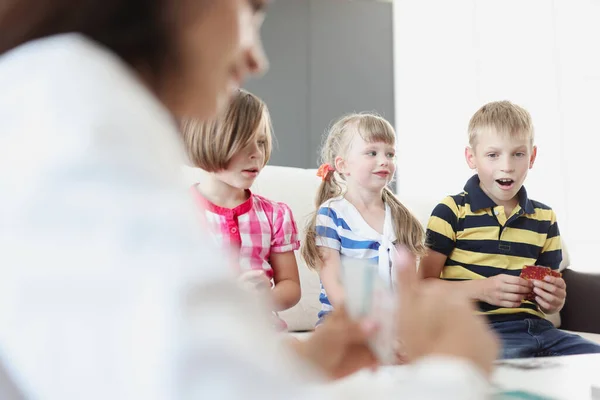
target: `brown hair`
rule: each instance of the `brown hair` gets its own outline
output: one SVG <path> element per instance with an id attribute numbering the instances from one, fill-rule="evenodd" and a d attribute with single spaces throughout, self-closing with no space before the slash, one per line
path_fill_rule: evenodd
<path id="1" fill-rule="evenodd" d="M 233 155 L 245 147 L 259 134 L 265 132 L 264 152 L 265 156 L 263 166 L 267 164 L 272 150 L 272 128 L 271 121 L 267 106 L 260 98 L 240 88 L 223 114 L 211 121 L 203 122 L 196 119 L 182 119 L 181 128 L 187 153 L 192 164 L 209 172 L 216 172 L 226 168 Z"/>
<path id="2" fill-rule="evenodd" d="M 358 133 L 365 142 L 383 142 L 391 145 L 395 144 L 395 131 L 389 122 L 378 115 L 365 113 L 347 115 L 338 120 L 330 129 L 321 151 L 322 162 L 334 167 L 336 157 L 346 154 L 353 136 Z M 384 187 L 382 194 L 382 200 L 390 207 L 397 241 L 406 246 L 415 256 L 422 256 L 425 252 L 425 235 L 423 227 L 416 217 L 404 206 L 388 187 Z M 318 190 L 315 203 L 316 209 L 309 219 L 306 228 L 305 238 L 302 244 L 301 253 L 309 268 L 316 269 L 323 260 L 316 242 L 316 221 L 318 209 L 329 199 L 343 195 L 344 191 L 344 177 L 333 170 L 326 174 Z"/>
<path id="3" fill-rule="evenodd" d="M 468 131 L 469 139 L 469 145 L 474 149 L 477 143 L 477 138 L 480 133 L 492 129 L 498 134 L 503 135 L 508 135 L 515 138 L 522 138 L 529 139 L 531 147 L 533 146 L 534 138 L 534 131 L 531 117 L 528 111 L 523 108 L 508 101 L 489 102 L 481 107 L 472 117 L 469 123 Z"/>
<path id="4" fill-rule="evenodd" d="M 56 34 L 75 32 L 81 33 L 111 50 L 126 62 L 135 68 L 143 67 L 153 78 L 160 79 L 167 62 L 173 64 L 176 54 L 176 44 L 173 37 L 178 22 L 175 14 L 184 0 L 25 0 L 3 0 L 0 6 L 0 54 L 29 41 Z M 196 7 L 208 7 L 208 4 Z"/>

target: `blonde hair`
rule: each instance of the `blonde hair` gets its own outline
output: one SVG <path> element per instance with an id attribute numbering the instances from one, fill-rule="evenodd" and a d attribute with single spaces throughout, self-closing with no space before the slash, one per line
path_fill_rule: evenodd
<path id="1" fill-rule="evenodd" d="M 346 155 L 352 139 L 356 133 L 367 142 L 381 142 L 391 145 L 395 145 L 395 132 L 390 123 L 378 115 L 365 113 L 347 115 L 335 122 L 329 131 L 321 151 L 322 162 L 334 167 L 336 157 Z M 426 252 L 424 243 L 425 235 L 423 227 L 416 217 L 402 204 L 389 188 L 385 187 L 382 194 L 382 200 L 390 207 L 397 241 L 406 246 L 415 256 L 422 256 Z M 318 190 L 315 203 L 316 209 L 309 219 L 305 231 L 305 237 L 302 243 L 301 253 L 309 268 L 316 269 L 323 260 L 316 242 L 316 220 L 319 207 L 329 199 L 343 195 L 345 190 L 343 181 L 344 177 L 336 172 L 332 171 L 326 174 Z"/>
<path id="2" fill-rule="evenodd" d="M 496 133 L 502 135 L 507 135 L 512 138 L 527 139 L 530 141 L 530 146 L 533 146 L 534 138 L 534 131 L 531 116 L 528 111 L 523 108 L 508 101 L 499 101 L 485 104 L 471 118 L 468 129 L 469 145 L 474 149 L 477 143 L 477 137 L 483 131 L 488 131 L 491 129 Z"/>
<path id="3" fill-rule="evenodd" d="M 209 172 L 216 172 L 226 169 L 233 155 L 248 145 L 264 128 L 265 138 L 264 153 L 265 157 L 263 166 L 267 164 L 271 154 L 272 146 L 272 125 L 267 106 L 260 98 L 244 90 L 239 89 L 224 113 L 214 120 L 204 122 L 194 119 L 183 119 L 180 124 L 188 157 L 192 164 Z"/>

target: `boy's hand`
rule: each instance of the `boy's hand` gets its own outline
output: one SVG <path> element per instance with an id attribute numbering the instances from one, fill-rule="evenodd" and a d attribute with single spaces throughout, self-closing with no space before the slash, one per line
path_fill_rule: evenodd
<path id="1" fill-rule="evenodd" d="M 503 274 L 492 276 L 481 281 L 483 286 L 479 300 L 483 301 L 489 304 L 501 307 L 510 308 L 515 308 L 520 306 L 528 293 L 531 293 L 533 286 L 531 282 L 519 277 Z"/>
<path id="2" fill-rule="evenodd" d="M 543 312 L 552 314 L 560 311 L 564 305 L 566 297 L 566 283 L 562 278 L 550 276 L 546 276 L 543 281 L 537 280 L 533 280 L 534 289 L 533 290 L 536 295 L 535 299 Z"/>

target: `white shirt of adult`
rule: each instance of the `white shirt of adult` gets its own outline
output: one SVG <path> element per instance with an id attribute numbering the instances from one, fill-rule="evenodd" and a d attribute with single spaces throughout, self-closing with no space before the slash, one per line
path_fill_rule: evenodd
<path id="1" fill-rule="evenodd" d="M 319 383 L 305 364 L 285 349 L 277 335 L 269 330 L 266 316 L 236 288 L 220 255 L 197 229 L 194 208 L 179 171 L 184 159 L 176 128 L 168 112 L 138 80 L 135 74 L 111 53 L 78 34 L 67 34 L 30 42 L 0 57 L 0 359 L 8 376 L 26 398 L 37 399 L 218 399 L 348 398 L 481 398 L 487 389 L 483 376 L 467 362 L 443 358 L 425 359 L 411 368 L 411 379 L 404 382 L 373 378 L 367 385 L 352 379 L 332 385 Z"/>

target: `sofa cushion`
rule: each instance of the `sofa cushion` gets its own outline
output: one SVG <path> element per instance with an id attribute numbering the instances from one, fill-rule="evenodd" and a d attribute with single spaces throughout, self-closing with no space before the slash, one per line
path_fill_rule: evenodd
<path id="1" fill-rule="evenodd" d="M 597 305 L 600 304 L 600 294 L 597 288 L 600 288 L 600 274 L 588 273 L 576 271 L 569 269 L 563 272 L 563 276 L 567 285 L 567 298 L 564 306 L 561 312 L 564 329 L 600 334 L 600 310 Z"/>

